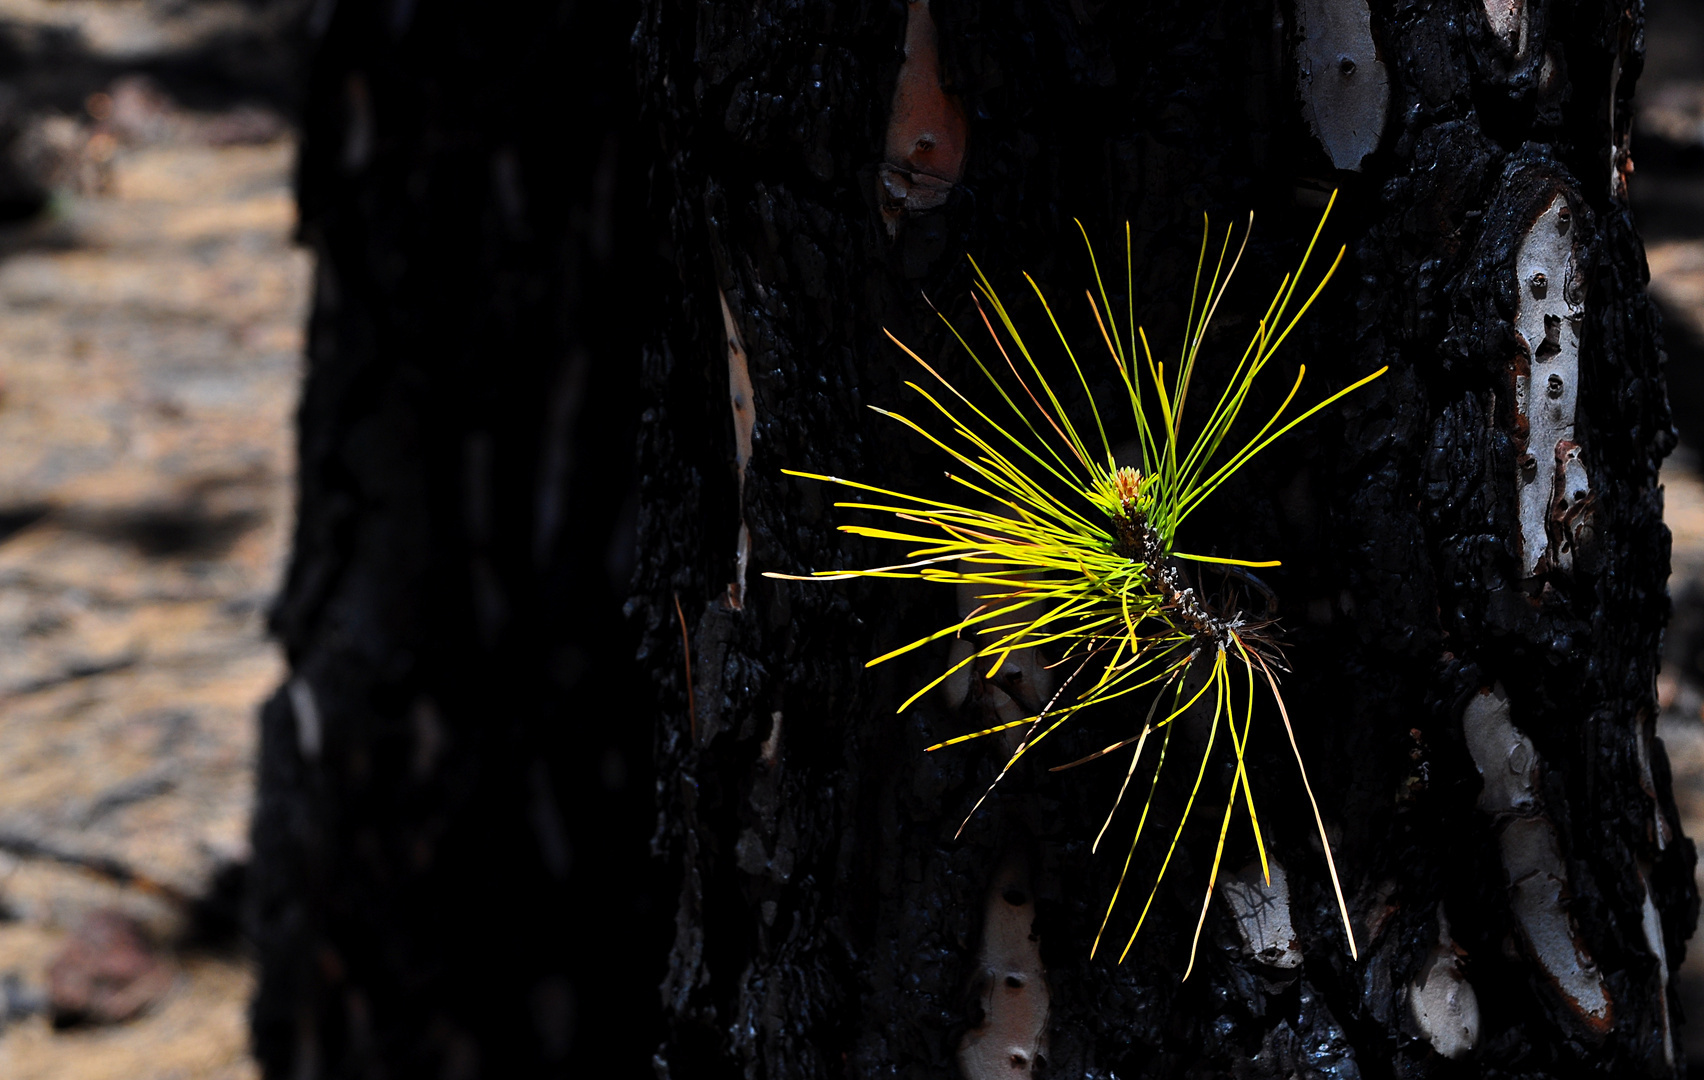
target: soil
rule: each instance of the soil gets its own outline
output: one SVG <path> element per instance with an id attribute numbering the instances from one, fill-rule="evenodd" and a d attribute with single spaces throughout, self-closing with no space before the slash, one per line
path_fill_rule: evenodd
<path id="1" fill-rule="evenodd" d="M 254 978 L 233 931 L 252 800 L 256 705 L 282 680 L 282 659 L 264 631 L 265 610 L 279 583 L 291 517 L 294 409 L 310 266 L 293 242 L 292 143 L 281 123 L 178 111 L 160 91 L 134 81 L 116 83 L 81 116 L 57 116 L 58 187 L 43 217 L 0 236 L 0 878 L 0 982 L 7 987 L 0 1074 L 15 1080 L 222 1080 L 259 1075 L 247 1054 L 246 1008 Z M 137 1020 L 54 1030 L 44 1007 L 48 969 L 76 927 L 107 908 L 127 913 L 144 927 L 177 975 Z"/>

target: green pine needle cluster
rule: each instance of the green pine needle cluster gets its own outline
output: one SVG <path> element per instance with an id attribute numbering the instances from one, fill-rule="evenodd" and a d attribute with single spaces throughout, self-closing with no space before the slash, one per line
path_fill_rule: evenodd
<path id="1" fill-rule="evenodd" d="M 1120 877 L 1095 942 L 1097 952 L 1147 826 L 1178 719 L 1193 712 L 1209 720 L 1190 795 L 1119 960 L 1127 955 L 1151 908 L 1217 754 L 1229 751 L 1236 761 L 1191 950 L 1190 971 L 1235 811 L 1245 807 L 1265 871 L 1267 854 L 1246 763 L 1258 685 L 1274 697 L 1315 816 L 1352 954 L 1356 948 L 1337 872 L 1273 669 L 1281 667 L 1274 625 L 1236 610 L 1190 583 L 1189 564 L 1216 564 L 1229 574 L 1278 563 L 1222 558 L 1176 551 L 1173 540 L 1188 517 L 1253 457 L 1304 420 L 1384 373 L 1382 368 L 1293 416 L 1289 412 L 1307 373 L 1303 365 L 1282 404 L 1250 433 L 1237 424 L 1258 378 L 1342 262 L 1343 250 L 1309 292 L 1299 288 L 1326 221 L 1323 215 L 1296 271 L 1281 282 L 1228 380 L 1198 421 L 1190 410 L 1192 383 L 1207 331 L 1247 245 L 1248 228 L 1233 253 L 1233 228 L 1225 230 L 1215 252 L 1205 220 L 1184 342 L 1174 367 L 1155 359 L 1136 313 L 1129 227 L 1125 230 L 1124 320 L 1120 322 L 1085 230 L 1095 285 L 1086 295 L 1099 332 L 1089 345 L 1113 365 L 1141 447 L 1138 461 L 1118 461 L 1077 351 L 1034 280 L 1025 275 L 1085 396 L 1087 416 L 1074 423 L 993 286 L 977 266 L 973 300 L 999 360 L 984 356 L 942 316 L 997 395 L 991 416 L 895 337 L 937 387 L 908 383 L 927 405 L 928 424 L 878 409 L 939 447 L 957 465 L 948 475 L 965 492 L 956 503 L 831 476 L 787 471 L 879 497 L 835 505 L 892 514 L 892 527 L 843 525 L 843 532 L 910 545 L 902 563 L 868 569 L 768 576 L 794 580 L 833 580 L 855 577 L 912 579 L 975 589 L 979 605 L 962 619 L 868 662 L 874 665 L 948 637 L 970 641 L 970 653 L 920 688 L 901 707 L 901 711 L 967 665 L 993 679 L 1014 653 L 1039 649 L 1048 666 L 1068 671 L 1061 689 L 1039 714 L 945 740 L 933 751 L 1012 729 L 1025 728 L 994 784 L 1041 742 L 1082 711 L 1146 691 L 1145 716 L 1129 735 L 1063 769 L 1134 747 L 1122 788 L 1095 842 L 1097 851 L 1151 746 L 1158 745 L 1145 780 L 1146 794 Z"/>

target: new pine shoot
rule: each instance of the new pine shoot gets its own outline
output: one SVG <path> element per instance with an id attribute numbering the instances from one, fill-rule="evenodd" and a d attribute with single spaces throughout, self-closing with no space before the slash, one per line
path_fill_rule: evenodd
<path id="1" fill-rule="evenodd" d="M 1295 272 L 1284 277 L 1229 378 L 1202 412 L 1202 390 L 1191 385 L 1206 333 L 1247 245 L 1247 227 L 1234 254 L 1228 228 L 1214 254 L 1206 221 L 1182 347 L 1172 371 L 1153 354 L 1137 322 L 1128 225 L 1125 236 L 1124 321 L 1120 321 L 1085 231 L 1095 288 L 1086 292 L 1099 335 L 1086 346 L 1112 365 L 1140 447 L 1139 461 L 1116 461 L 1103 417 L 1075 349 L 1034 280 L 1025 275 L 1084 394 L 1087 415 L 1070 416 L 981 267 L 972 298 L 994 352 L 980 355 L 960 329 L 941 316 L 995 392 L 992 416 L 890 333 L 932 382 L 907 384 L 925 403 L 924 421 L 876 409 L 926 438 L 957 464 L 949 476 L 966 493 L 958 503 L 813 473 L 786 472 L 862 491 L 878 499 L 835 505 L 892 514 L 891 526 L 842 525 L 842 532 L 910 545 L 902 563 L 776 579 L 828 581 L 857 577 L 896 578 L 975 588 L 979 604 L 964 618 L 869 662 L 872 666 L 948 637 L 968 639 L 973 651 L 908 697 L 901 711 L 968 664 L 992 679 L 1014 653 L 1036 649 L 1068 674 L 1052 700 L 1035 716 L 961 735 L 929 748 L 936 751 L 1019 727 L 1025 729 L 990 790 L 1030 751 L 1083 711 L 1128 697 L 1143 718 L 1127 736 L 1056 771 L 1129 750 L 1124 783 L 1094 843 L 1098 847 L 1145 760 L 1142 810 L 1092 951 L 1098 951 L 1144 835 L 1176 725 L 1187 713 L 1210 717 L 1187 801 L 1119 960 L 1126 956 L 1154 903 L 1217 752 L 1235 757 L 1185 977 L 1190 973 L 1232 820 L 1241 806 L 1247 813 L 1268 882 L 1267 855 L 1245 760 L 1257 690 L 1272 694 L 1314 814 L 1351 953 L 1357 952 L 1338 873 L 1275 674 L 1283 666 L 1273 622 L 1239 611 L 1232 588 L 1213 595 L 1191 583 L 1190 566 L 1212 565 L 1228 577 L 1277 563 L 1180 552 L 1173 543 L 1180 527 L 1226 480 L 1294 426 L 1384 373 L 1384 367 L 1291 416 L 1307 370 L 1303 364 L 1281 405 L 1254 430 L 1231 437 L 1257 379 L 1342 262 L 1343 250 L 1308 293 L 1299 288 L 1326 221 L 1323 216 Z"/>

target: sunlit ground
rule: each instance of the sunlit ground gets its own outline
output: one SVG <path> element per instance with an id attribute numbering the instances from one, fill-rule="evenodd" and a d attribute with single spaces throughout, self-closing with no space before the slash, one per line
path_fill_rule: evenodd
<path id="1" fill-rule="evenodd" d="M 221 872 L 246 861 L 257 705 L 279 681 L 282 661 L 263 633 L 264 611 L 279 582 L 291 515 L 292 413 L 296 403 L 309 260 L 292 245 L 291 142 L 261 129 L 231 132 L 211 119 L 121 99 L 120 106 L 157 110 L 155 127 L 103 140 L 86 125 L 69 140 L 73 190 L 58 197 L 47 220 L 11 235 L 0 263 L 0 898 L 0 1015 L 13 1011 L 0 1036 L 0 1076 L 10 1080 L 223 1080 L 258 1075 L 246 1052 L 246 1008 L 253 978 L 239 944 L 174 948 L 191 928 L 185 900 L 212 892 Z M 41 1008 L 53 962 L 91 913 L 124 911 L 158 948 L 139 955 L 163 990 L 130 1022 L 53 1030 Z M 147 879 L 122 883 L 114 869 Z"/>

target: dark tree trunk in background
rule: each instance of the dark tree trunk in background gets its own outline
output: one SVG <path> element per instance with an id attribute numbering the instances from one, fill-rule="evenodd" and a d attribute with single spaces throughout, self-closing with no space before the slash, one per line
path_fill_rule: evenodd
<path id="1" fill-rule="evenodd" d="M 715 4 L 648 0 L 637 38 L 645 105 L 665 153 L 654 179 L 679 275 L 645 354 L 637 590 L 644 666 L 660 687 L 663 845 L 681 883 L 660 1076 L 950 1076 L 990 1076 L 1673 1076 L 1677 1005 L 1667 983 L 1695 919 L 1692 844 L 1681 836 L 1652 719 L 1668 557 L 1656 466 L 1673 443 L 1641 246 L 1625 201 L 1625 149 L 1643 33 L 1639 4 L 1579 2 L 1215 3 L 882 3 Z M 1221 551 L 1284 559 L 1271 578 L 1289 634 L 1287 698 L 1344 876 L 1362 957 L 1351 961 L 1277 717 L 1259 717 L 1253 766 L 1288 889 L 1242 891 L 1272 912 L 1287 905 L 1300 960 L 1254 918 L 1217 899 L 1193 977 L 1180 983 L 1206 869 L 1201 853 L 1184 854 L 1127 964 L 1087 954 L 1121 859 L 1088 851 L 1123 769 L 1043 770 L 1129 733 L 1137 718 L 1107 706 L 1005 782 L 957 841 L 953 831 L 1000 764 L 993 746 L 922 752 L 999 709 L 999 691 L 894 706 L 945 662 L 947 645 L 868 672 L 864 660 L 950 620 L 953 596 L 913 583 L 780 584 L 759 574 L 894 561 L 892 549 L 841 538 L 831 491 L 780 474 L 788 466 L 911 489 L 939 482 L 943 458 L 863 406 L 911 409 L 914 368 L 881 334 L 887 327 L 961 384 L 978 378 L 923 299 L 964 316 L 970 252 L 1015 299 L 1024 268 L 1046 286 L 1067 328 L 1091 341 L 1075 216 L 1107 244 L 1132 221 L 1142 321 L 1167 350 L 1176 342 L 1205 209 L 1220 222 L 1258 216 L 1235 326 L 1288 267 L 1333 186 L 1342 190 L 1327 238 L 1350 248 L 1344 267 L 1286 353 L 1309 366 L 1315 396 L 1388 363 L 1387 376 L 1292 436 L 1218 495 L 1194 535 Z M 1233 875 L 1253 857 L 1245 834 L 1226 863 Z M 677 599 L 691 640 L 691 709 Z M 1024 1021 L 1046 997 L 1044 1043 Z M 998 1038 L 994 1069 L 972 1061 Z"/>
<path id="2" fill-rule="evenodd" d="M 637 639 L 620 617 L 632 556 L 632 473 L 640 324 L 630 316 L 636 280 L 656 254 L 646 222 L 628 39 L 637 13 L 619 4 L 450 5 L 348 1 L 316 5 L 299 184 L 303 233 L 318 262 L 301 421 L 300 519 L 288 581 L 274 617 L 293 675 L 265 709 L 251 904 L 262 974 L 253 1027 L 267 1077 L 497 1077 L 633 1075 L 653 1049 L 660 946 L 651 928 L 652 706 L 632 662 Z"/>

